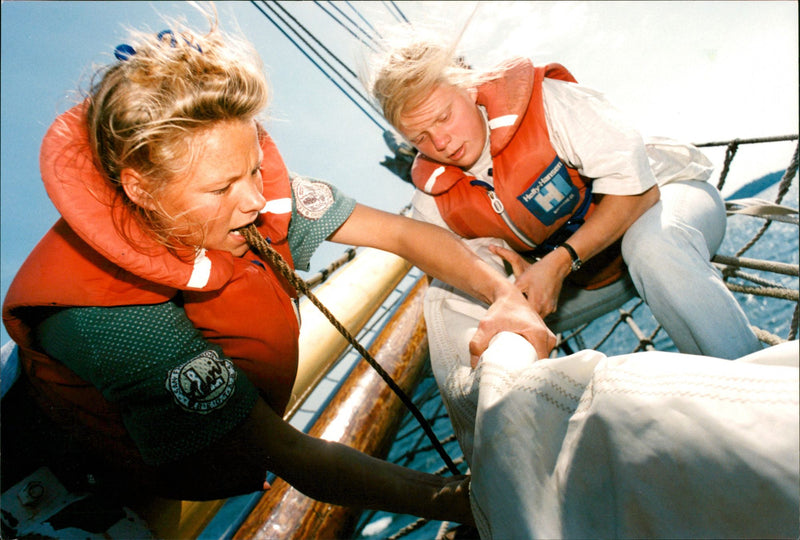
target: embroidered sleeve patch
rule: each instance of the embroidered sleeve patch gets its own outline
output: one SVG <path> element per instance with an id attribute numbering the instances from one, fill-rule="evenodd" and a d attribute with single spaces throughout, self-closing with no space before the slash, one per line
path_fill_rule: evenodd
<path id="1" fill-rule="evenodd" d="M 233 394 L 235 389 L 236 372 L 232 363 L 228 358 L 221 358 L 214 350 L 206 350 L 194 358 L 170 371 L 167 377 L 166 386 L 179 406 L 185 410 L 202 414 L 206 414 L 222 407 Z"/>
<path id="2" fill-rule="evenodd" d="M 292 179 L 292 188 L 295 198 L 298 213 L 303 217 L 310 220 L 317 220 L 321 218 L 335 201 L 331 187 L 322 182 L 309 180 L 301 177 L 296 177 Z"/>
<path id="3" fill-rule="evenodd" d="M 572 182 L 567 170 L 563 163 L 556 157 L 540 176 L 521 194 L 517 198 L 534 216 L 546 226 L 552 225 L 557 220 L 572 213 L 578 203 L 579 197 L 579 190 Z"/>

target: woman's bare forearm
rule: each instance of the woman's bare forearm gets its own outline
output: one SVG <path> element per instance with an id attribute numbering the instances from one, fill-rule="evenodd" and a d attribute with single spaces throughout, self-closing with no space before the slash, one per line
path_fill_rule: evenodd
<path id="1" fill-rule="evenodd" d="M 272 472 L 306 495 L 316 500 L 339 505 L 410 514 L 431 519 L 473 523 L 470 507 L 468 477 L 441 477 L 402 467 L 370 456 L 342 444 L 312 437 L 295 429 L 278 416 L 266 403 L 259 399 L 249 417 L 239 426 L 217 443 L 195 455 L 164 467 L 162 494 L 191 500 L 229 497 L 262 489 L 268 471 Z"/>
<path id="2" fill-rule="evenodd" d="M 642 194 L 626 196 L 603 195 L 593 213 L 582 227 L 575 232 L 569 240 L 570 244 L 584 261 L 588 260 L 599 253 L 619 239 L 638 218 L 659 200 L 660 194 L 658 187 L 654 186 Z"/>
<path id="3" fill-rule="evenodd" d="M 416 220 L 358 205 L 349 220 L 329 238 L 335 242 L 372 247 L 394 253 L 408 260 L 428 274 L 444 281 L 482 301 L 490 303 L 503 295 L 513 294 L 513 287 L 506 279 L 478 257 L 453 233 L 440 227 Z"/>

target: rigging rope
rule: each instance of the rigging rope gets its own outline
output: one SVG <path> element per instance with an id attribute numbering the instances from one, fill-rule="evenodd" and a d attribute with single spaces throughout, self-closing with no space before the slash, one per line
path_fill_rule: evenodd
<path id="1" fill-rule="evenodd" d="M 392 15 L 394 15 L 397 20 L 401 22 L 409 23 L 409 21 L 397 5 L 393 0 L 388 1 L 384 0 L 383 4 L 387 6 L 387 8 Z"/>
<path id="2" fill-rule="evenodd" d="M 327 72 L 295 41 L 289 35 L 268 13 L 263 10 L 255 0 L 251 0 L 251 2 L 296 48 L 324 74 L 338 89 L 344 93 L 346 97 L 374 123 L 382 132 L 386 128 L 377 120 Z M 288 27 L 332 70 L 358 95 L 373 107 L 372 103 L 368 100 L 351 84 L 328 62 L 293 28 L 264 0 L 263 4 L 278 18 Z"/>
<path id="3" fill-rule="evenodd" d="M 358 80 L 358 76 L 355 71 L 346 64 L 334 53 L 329 49 L 310 31 L 278 2 L 273 2 L 276 6 L 302 30 L 318 45 L 340 65 L 344 68 L 351 77 Z M 326 61 L 323 56 L 315 49 L 292 27 L 292 30 L 309 48 L 313 52 L 347 84 L 350 89 L 360 98 L 368 104 L 381 120 L 383 119 L 382 113 L 377 108 L 374 103 L 357 88 L 347 81 L 345 77 Z M 281 21 L 288 25 L 282 17 Z M 320 65 L 314 64 L 320 69 Z M 320 3 L 314 2 L 318 5 Z"/>
<path id="4" fill-rule="evenodd" d="M 344 3 L 346 3 L 350 8 L 374 33 L 379 39 L 383 37 L 380 34 L 375 28 L 353 5 L 349 0 Z M 370 39 L 375 40 L 372 36 Z"/>
<path id="5" fill-rule="evenodd" d="M 320 41 L 301 23 L 279 3 L 274 3 L 277 7 L 309 36 L 318 45 L 344 68 L 352 77 L 356 77 L 356 73 L 350 68 L 336 55 Z M 314 51 L 317 55 L 321 56 L 315 49 Z M 295 30 L 295 34 L 302 38 Z M 314 3 L 319 6 L 318 2 Z M 337 75 L 340 75 L 337 71 Z M 307 45 L 309 44 L 304 41 Z"/>
<path id="6" fill-rule="evenodd" d="M 784 174 L 780 183 L 779 190 L 775 202 L 780 203 L 788 190 L 792 180 L 797 173 L 798 159 L 798 151 L 799 145 L 796 149 L 791 161 Z M 760 230 L 756 233 L 749 243 L 742 247 L 736 254 L 737 258 L 747 251 L 764 235 L 771 224 L 773 220 L 767 220 L 762 226 Z"/>
<path id="7" fill-rule="evenodd" d="M 270 246 L 268 241 L 263 238 L 253 223 L 247 227 L 239 229 L 251 247 L 255 250 L 278 271 L 298 292 L 302 292 L 323 314 L 331 323 L 350 343 L 357 352 L 373 367 L 409 410 L 413 414 L 452 474 L 457 475 L 461 473 L 436 436 L 428 422 L 413 402 L 374 358 L 338 320 L 311 291 L 308 285 L 286 262 L 279 253 Z"/>
<path id="8" fill-rule="evenodd" d="M 363 44 L 370 48 L 374 52 L 376 52 L 372 45 L 361 38 L 359 36 L 319 2 L 320 1 L 315 0 L 315 4 L 327 14 L 332 19 L 349 33 Z M 369 34 L 347 15 L 335 4 L 329 0 L 328 3 L 333 8 L 371 41 L 374 42 L 374 39 Z"/>

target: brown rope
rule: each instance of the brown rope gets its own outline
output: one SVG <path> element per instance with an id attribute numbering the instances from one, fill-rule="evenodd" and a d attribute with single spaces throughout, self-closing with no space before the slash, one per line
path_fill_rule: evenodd
<path id="1" fill-rule="evenodd" d="M 323 314 L 331 323 L 348 341 L 353 347 L 379 374 L 415 417 L 453 475 L 461 474 L 457 467 L 445 450 L 433 431 L 430 425 L 416 406 L 408 396 L 374 358 L 336 318 L 311 291 L 307 283 L 294 271 L 277 251 L 260 234 L 253 223 L 247 227 L 239 229 L 247 241 L 251 248 L 255 250 L 279 272 L 298 292 L 304 294 Z"/>
<path id="2" fill-rule="evenodd" d="M 738 272 L 738 267 L 747 267 L 755 269 L 797 276 L 797 265 L 764 261 L 755 261 L 741 257 L 764 236 L 772 223 L 772 219 L 766 219 L 758 231 L 732 257 L 714 256 L 713 261 L 727 266 L 723 269 L 723 278 L 728 288 L 735 292 L 778 298 L 796 302 L 787 340 L 791 340 L 797 338 L 798 324 L 800 317 L 800 300 L 797 295 L 797 291 L 776 287 L 755 288 L 732 284 L 727 279 L 731 277 L 740 277 L 756 282 L 750 277 L 742 275 Z M 718 186 L 719 190 L 724 183 L 732 161 L 740 145 L 770 142 L 793 141 L 798 140 L 798 135 L 783 136 L 749 139 L 736 139 L 727 141 L 696 144 L 696 147 L 727 146 L 725 159 Z M 775 200 L 776 204 L 780 203 L 790 188 L 797 175 L 798 169 L 798 155 L 800 151 L 800 145 L 796 145 L 791 159 L 781 179 Z M 780 339 L 763 330 L 756 333 L 760 340 L 771 345 Z"/>
<path id="3" fill-rule="evenodd" d="M 739 144 L 739 140 L 733 140 L 727 145 L 725 157 L 722 170 L 717 185 L 717 189 L 721 190 L 726 180 L 730 167 L 732 161 L 736 154 L 738 150 Z"/>
<path id="4" fill-rule="evenodd" d="M 783 197 L 788 190 L 791 183 L 797 172 L 798 164 L 798 149 L 800 145 L 796 148 L 790 163 L 785 172 L 780 183 L 779 192 L 776 198 L 776 203 L 780 203 Z M 737 251 L 734 257 L 740 257 L 754 245 L 764 235 L 771 224 L 773 220 L 767 220 L 749 242 Z"/>

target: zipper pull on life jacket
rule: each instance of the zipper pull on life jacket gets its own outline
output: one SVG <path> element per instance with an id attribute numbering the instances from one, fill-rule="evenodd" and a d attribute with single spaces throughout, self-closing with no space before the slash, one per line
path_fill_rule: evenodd
<path id="1" fill-rule="evenodd" d="M 522 243 L 532 250 L 537 248 L 538 244 L 531 239 L 520 229 L 515 225 L 505 210 L 504 205 L 495 192 L 493 186 L 488 183 L 475 179 L 470 182 L 471 185 L 484 188 L 490 201 L 492 208 L 503 220 L 508 227 L 517 238 Z"/>
<path id="2" fill-rule="evenodd" d="M 501 200 L 497 196 L 493 189 L 487 189 L 487 194 L 490 200 L 493 210 L 498 214 L 504 214 L 505 210 L 504 206 Z"/>

